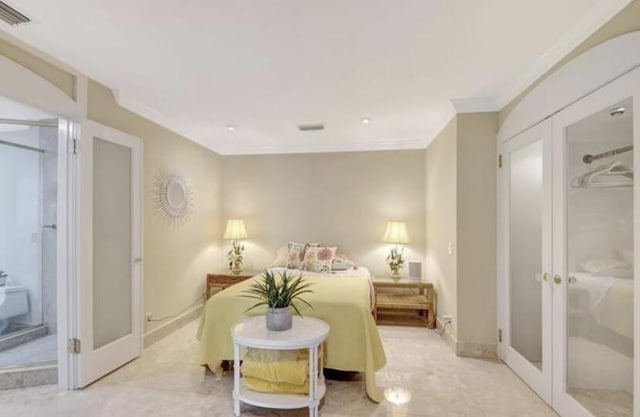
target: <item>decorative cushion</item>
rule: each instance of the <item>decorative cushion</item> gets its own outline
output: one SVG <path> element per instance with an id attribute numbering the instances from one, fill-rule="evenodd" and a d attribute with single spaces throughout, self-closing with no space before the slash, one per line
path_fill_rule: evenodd
<path id="1" fill-rule="evenodd" d="M 306 243 L 296 242 L 290 241 L 288 244 L 288 251 L 286 267 L 290 269 L 301 269 L 303 262 L 307 245 Z"/>
<path id="2" fill-rule="evenodd" d="M 331 273 L 332 269 L 332 264 L 338 247 L 314 246 L 310 246 L 306 248 L 303 260 L 303 269 L 309 271 L 314 272 Z"/>

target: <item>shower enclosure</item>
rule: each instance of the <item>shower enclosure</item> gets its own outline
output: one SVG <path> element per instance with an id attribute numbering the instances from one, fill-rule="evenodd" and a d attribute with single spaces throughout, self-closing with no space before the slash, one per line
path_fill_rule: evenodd
<path id="1" fill-rule="evenodd" d="M 58 123 L 56 119 L 24 120 L 0 119 L 0 371 L 38 365 L 55 363 L 57 356 L 56 334 L 57 330 L 56 263 L 57 165 Z"/>

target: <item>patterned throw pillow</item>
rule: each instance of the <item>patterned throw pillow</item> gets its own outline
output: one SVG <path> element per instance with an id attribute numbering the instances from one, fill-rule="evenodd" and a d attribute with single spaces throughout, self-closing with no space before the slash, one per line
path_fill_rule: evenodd
<path id="1" fill-rule="evenodd" d="M 288 244 L 288 253 L 286 267 L 290 269 L 301 269 L 302 267 L 305 254 L 305 251 L 307 247 L 307 243 L 296 242 L 290 241 Z"/>
<path id="2" fill-rule="evenodd" d="M 304 255 L 303 264 L 303 269 L 309 271 L 314 272 L 331 273 L 332 271 L 331 267 L 338 247 L 314 246 L 316 247 L 307 247 Z"/>

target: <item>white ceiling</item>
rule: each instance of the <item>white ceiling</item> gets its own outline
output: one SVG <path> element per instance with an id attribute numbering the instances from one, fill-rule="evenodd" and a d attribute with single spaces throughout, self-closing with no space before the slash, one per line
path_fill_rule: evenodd
<path id="1" fill-rule="evenodd" d="M 4 0 L 32 18 L 36 22 L 14 28 L 2 24 L 1 29 L 63 61 L 117 91 L 120 103 L 222 154 L 413 148 L 425 146 L 454 113 L 451 99 L 463 110 L 497 110 L 631 0 L 347 0 L 180 0 L 107 0 Z M 325 123 L 326 131 L 301 133 L 295 126 L 302 123 Z M 367 126 L 359 122 L 364 116 L 373 119 Z M 238 127 L 231 133 L 224 127 L 230 124 Z"/>

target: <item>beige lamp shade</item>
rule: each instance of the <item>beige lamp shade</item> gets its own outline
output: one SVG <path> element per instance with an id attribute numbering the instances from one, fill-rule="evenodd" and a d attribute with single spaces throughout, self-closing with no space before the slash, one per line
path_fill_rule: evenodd
<path id="1" fill-rule="evenodd" d="M 388 221 L 385 233 L 383 237 L 383 242 L 390 243 L 411 243 L 407 232 L 406 223 L 399 221 Z"/>
<path id="2" fill-rule="evenodd" d="M 248 238 L 248 237 L 243 219 L 229 219 L 227 223 L 225 231 L 223 235 L 223 239 L 227 240 L 231 240 L 244 239 Z"/>

